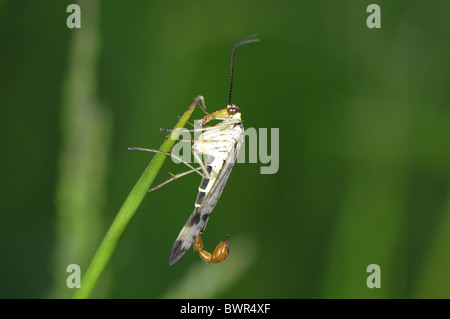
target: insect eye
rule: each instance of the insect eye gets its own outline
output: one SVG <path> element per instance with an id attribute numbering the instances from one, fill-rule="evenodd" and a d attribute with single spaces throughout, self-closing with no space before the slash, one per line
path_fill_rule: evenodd
<path id="1" fill-rule="evenodd" d="M 227 108 L 228 113 L 229 115 L 233 115 L 237 113 L 240 113 L 240 111 L 239 107 L 235 106 L 236 105 L 231 105 L 231 106 Z"/>

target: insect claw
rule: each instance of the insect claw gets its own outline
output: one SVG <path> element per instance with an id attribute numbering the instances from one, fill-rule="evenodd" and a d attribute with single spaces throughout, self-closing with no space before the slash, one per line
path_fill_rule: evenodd
<path id="1" fill-rule="evenodd" d="M 229 241 L 229 237 L 230 236 L 226 235 L 225 240 L 219 243 L 218 245 L 215 249 L 212 254 L 211 262 L 216 263 L 218 263 L 224 260 L 228 257 L 229 253 L 228 243 Z"/>
<path id="2" fill-rule="evenodd" d="M 217 263 L 218 263 L 224 260 L 228 257 L 229 253 L 228 242 L 229 237 L 228 234 L 225 238 L 225 240 L 220 242 L 215 249 L 212 254 L 202 249 L 204 248 L 201 238 L 199 233 L 194 242 L 194 250 L 197 251 L 202 260 L 203 260 L 208 263 L 210 262 Z"/>

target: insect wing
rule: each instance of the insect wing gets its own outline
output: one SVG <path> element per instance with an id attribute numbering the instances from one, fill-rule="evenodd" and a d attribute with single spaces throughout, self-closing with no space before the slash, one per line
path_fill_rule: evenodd
<path id="1" fill-rule="evenodd" d="M 178 236 L 173 246 L 169 255 L 169 264 L 171 265 L 180 259 L 191 246 L 198 234 L 202 233 L 206 226 L 207 222 L 223 191 L 235 162 L 244 139 L 243 128 L 242 133 L 238 138 L 232 150 L 224 161 L 223 166 L 215 180 L 214 184 L 203 200 L 202 204 L 198 207 L 196 207 Z M 205 179 L 203 179 L 201 185 L 203 184 Z"/>

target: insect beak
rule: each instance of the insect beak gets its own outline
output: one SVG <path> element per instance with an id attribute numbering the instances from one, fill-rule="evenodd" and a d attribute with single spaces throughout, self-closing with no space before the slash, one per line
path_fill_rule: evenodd
<path id="1" fill-rule="evenodd" d="M 225 120 L 230 118 L 231 116 L 231 115 L 228 110 L 229 109 L 223 109 L 209 114 L 202 118 L 199 122 L 200 125 L 203 125 L 209 122 L 209 121 L 217 119 L 218 120 Z"/>

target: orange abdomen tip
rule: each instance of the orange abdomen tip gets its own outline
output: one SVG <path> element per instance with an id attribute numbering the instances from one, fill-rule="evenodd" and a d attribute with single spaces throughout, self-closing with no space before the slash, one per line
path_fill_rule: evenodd
<path id="1" fill-rule="evenodd" d="M 228 257 L 229 253 L 229 240 L 228 242 L 229 236 L 227 235 L 224 241 L 220 242 L 218 246 L 215 249 L 212 254 L 211 259 L 210 261 L 214 263 L 218 263 L 224 260 Z"/>

